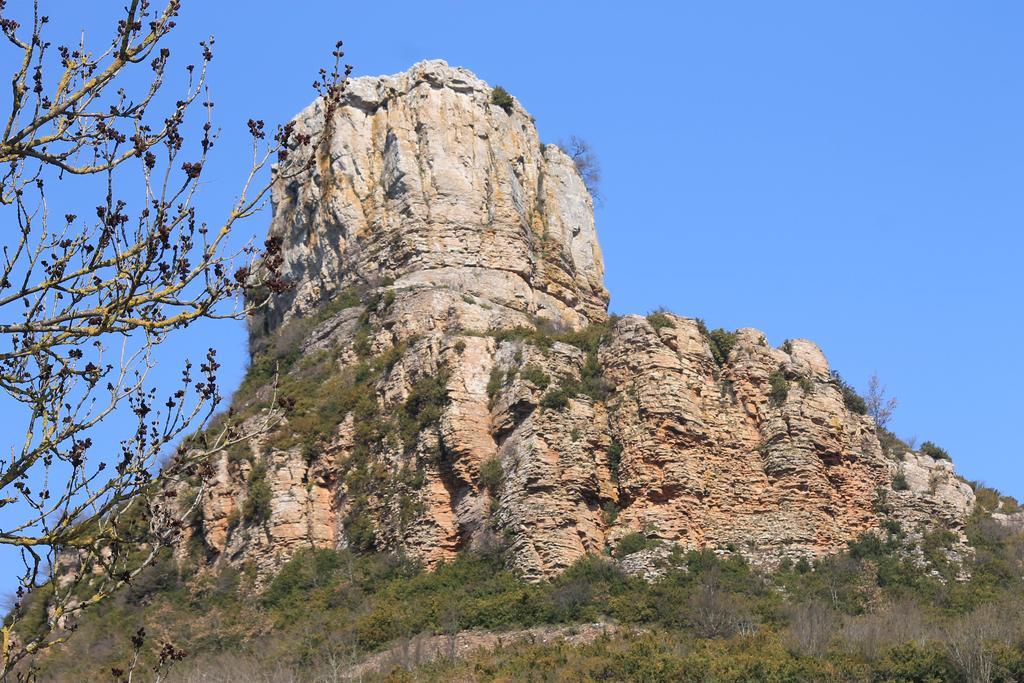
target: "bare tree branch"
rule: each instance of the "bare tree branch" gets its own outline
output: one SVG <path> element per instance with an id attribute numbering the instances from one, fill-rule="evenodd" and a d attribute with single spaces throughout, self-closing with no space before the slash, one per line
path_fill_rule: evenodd
<path id="1" fill-rule="evenodd" d="M 601 175 L 601 169 L 595 153 L 587 141 L 573 135 L 568 142 L 560 141 L 558 145 L 572 160 L 584 183 L 587 190 L 596 201 L 600 201 L 601 197 L 600 189 Z"/>
<path id="2" fill-rule="evenodd" d="M 156 386 L 150 377 L 161 345 L 201 319 L 240 318 L 290 286 L 279 275 L 279 243 L 229 250 L 229 239 L 236 224 L 257 212 L 267 202 L 269 164 L 288 159 L 286 175 L 309 173 L 321 143 L 284 125 L 268 136 L 263 121 L 249 120 L 252 160 L 233 206 L 220 221 L 204 221 L 195 203 L 201 177 L 217 138 L 205 76 L 213 54 L 213 37 L 199 43 L 200 59 L 182 69 L 180 95 L 168 112 L 153 111 L 170 72 L 170 51 L 162 42 L 174 28 L 181 0 L 129 0 L 100 53 L 91 52 L 84 39 L 54 49 L 44 33 L 49 21 L 35 0 L 30 24 L 23 27 L 6 13 L 0 0 L 0 30 L 13 50 L 12 97 L 0 140 L 0 205 L 4 235 L 0 257 L 0 387 L 17 411 L 6 418 L 8 445 L 0 455 L 0 506 L 7 514 L 0 543 L 18 549 L 25 564 L 14 606 L 0 630 L 0 677 L 4 677 L 24 660 L 66 639 L 73 632 L 75 616 L 130 581 L 181 534 L 184 521 L 203 497 L 211 455 L 269 429 L 274 413 L 243 430 L 232 416 L 210 423 L 221 402 L 216 351 L 211 348 L 197 367 L 187 362 L 175 386 Z M 53 188 L 66 188 L 80 175 L 104 181 L 93 205 L 53 218 L 47 198 Z M 352 67 L 341 68 L 341 43 L 337 43 L 332 71 L 322 70 L 315 86 L 326 103 L 325 116 L 332 117 Z M 21 624 L 27 601 L 43 599 L 46 590 L 47 623 L 28 629 Z M 120 443 L 112 452 L 98 444 L 97 429 L 111 422 L 121 431 Z M 159 457 L 196 429 L 205 431 L 181 443 L 167 466 L 157 468 Z M 128 93 L 127 75 L 143 73 L 145 86 Z M 184 138 L 193 127 L 200 133 L 190 142 Z"/>
<path id="3" fill-rule="evenodd" d="M 873 373 L 869 380 L 868 391 L 866 399 L 868 414 L 873 417 L 877 425 L 881 428 L 886 429 L 896 409 L 898 402 L 896 398 L 887 396 L 886 388 L 882 386 L 877 373 Z"/>

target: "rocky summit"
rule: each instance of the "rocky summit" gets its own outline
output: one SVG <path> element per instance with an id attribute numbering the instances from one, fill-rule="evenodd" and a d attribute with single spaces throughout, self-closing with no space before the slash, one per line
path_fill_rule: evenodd
<path id="1" fill-rule="evenodd" d="M 556 146 L 541 143 L 531 117 L 515 100 L 494 98 L 492 88 L 465 69 L 430 60 L 395 76 L 353 79 L 331 121 L 314 169 L 276 175 L 270 238 L 280 245 L 281 273 L 293 286 L 250 320 L 251 371 L 234 399 L 233 414 L 250 425 L 272 417 L 270 432 L 216 455 L 214 478 L 179 553 L 200 549 L 207 564 L 251 562 L 266 576 L 304 546 L 401 552 L 432 567 L 464 550 L 503 544 L 514 568 L 529 580 L 554 576 L 583 556 L 630 544 L 618 560 L 626 570 L 650 575 L 666 547 L 709 548 L 766 566 L 838 552 L 856 537 L 894 522 L 912 536 L 938 527 L 954 533 L 953 552 L 970 552 L 962 532 L 975 496 L 946 459 L 913 450 L 878 428 L 814 343 L 796 338 L 773 348 L 759 330 L 708 331 L 701 321 L 665 313 L 610 317 L 591 198 L 571 158 Z M 320 133 L 323 104 L 317 101 L 294 119 L 298 133 Z"/>

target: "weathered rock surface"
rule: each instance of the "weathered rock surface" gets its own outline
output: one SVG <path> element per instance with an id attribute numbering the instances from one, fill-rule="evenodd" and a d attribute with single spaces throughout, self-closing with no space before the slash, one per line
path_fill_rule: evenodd
<path id="1" fill-rule="evenodd" d="M 251 562 L 270 571 L 304 545 L 404 551 L 432 565 L 466 548 L 506 542 L 514 565 L 528 578 L 550 577 L 587 553 L 602 553 L 630 532 L 679 546 L 740 553 L 761 564 L 830 553 L 892 518 L 913 534 L 938 524 L 960 535 L 974 502 L 972 490 L 953 475 L 952 464 L 915 453 L 885 453 L 871 418 L 849 411 L 821 351 L 810 341 L 794 340 L 773 349 L 758 330 L 740 329 L 728 357 L 716 359 L 706 332 L 696 320 L 666 314 L 655 322 L 636 315 L 609 320 L 591 200 L 570 159 L 554 146 L 541 147 L 530 118 L 517 104 L 508 111 L 490 103 L 490 88 L 471 73 L 427 61 L 398 76 L 355 80 L 331 127 L 330 146 L 314 172 L 275 183 L 272 235 L 282 239 L 285 275 L 297 286 L 251 325 L 254 354 L 282 358 L 297 344 L 281 385 L 282 407 L 272 406 L 270 389 L 241 391 L 235 406 L 242 416 L 279 412 L 279 430 L 218 461 L 198 527 L 211 562 Z M 262 485 L 271 492 L 265 510 L 246 503 Z M 296 118 L 300 129 L 314 126 L 316 103 Z M 638 560 L 628 568 L 645 575 L 652 571 Z M 907 486 L 892 486 L 900 473 Z"/>
<path id="2" fill-rule="evenodd" d="M 370 676 L 384 676 L 399 667 L 408 669 L 442 659 L 463 659 L 478 651 L 498 649 L 520 643 L 540 644 L 561 643 L 574 646 L 592 643 L 597 640 L 627 630 L 616 624 L 597 622 L 564 627 L 539 627 L 505 632 L 483 631 L 463 631 L 450 634 L 433 636 L 422 634 L 403 641 L 388 650 L 372 655 L 360 663 L 345 670 L 340 675 L 340 680 L 362 680 Z"/>
<path id="3" fill-rule="evenodd" d="M 403 75 L 352 80 L 341 109 L 331 122 L 330 143 L 320 155 L 315 173 L 277 182 L 273 188 L 274 218 L 269 233 L 285 242 L 285 276 L 298 285 L 255 324 L 269 328 L 296 315 L 309 315 L 344 287 L 393 281 L 397 290 L 427 298 L 410 306 L 456 305 L 462 296 L 478 298 L 498 308 L 492 316 L 534 315 L 542 319 L 575 325 L 604 319 L 608 296 L 603 286 L 603 263 L 596 237 L 591 201 L 571 160 L 555 146 L 541 144 L 530 117 L 517 103 L 508 112 L 490 102 L 491 88 L 467 71 L 435 61 L 419 63 Z M 320 99 L 296 117 L 296 133 L 319 133 L 323 120 Z"/>

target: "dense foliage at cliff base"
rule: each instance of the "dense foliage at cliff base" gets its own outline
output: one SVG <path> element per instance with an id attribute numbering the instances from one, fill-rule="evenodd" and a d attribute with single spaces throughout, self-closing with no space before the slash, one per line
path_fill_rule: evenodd
<path id="1" fill-rule="evenodd" d="M 240 676 L 291 676 L 298 680 L 333 680 L 377 651 L 399 652 L 382 671 L 362 675 L 363 680 L 743 680 L 1016 681 L 1024 678 L 1024 535 L 1004 528 L 979 509 L 970 521 L 969 534 L 976 555 L 961 569 L 944 558 L 945 533 L 936 532 L 912 547 L 901 530 L 891 526 L 883 536 L 865 535 L 840 555 L 763 572 L 749 565 L 738 554 L 672 550 L 661 578 L 652 582 L 625 575 L 612 560 L 636 548 L 632 538 L 604 556 L 587 557 L 550 582 L 527 583 L 505 568 L 502 547 L 469 553 L 430 572 L 399 556 L 310 549 L 299 553 L 267 584 L 256 589 L 253 570 L 227 568 L 198 575 L 183 573 L 171 557 L 149 569 L 113 601 L 86 615 L 65 649 L 37 663 L 41 680 L 100 680 L 132 656 L 132 636 L 144 626 L 149 642 L 140 650 L 143 662 L 155 661 L 162 643 L 171 642 L 189 654 L 172 672 L 172 680 L 233 680 Z M 410 639 L 420 634 L 456 634 L 474 630 L 509 634 L 501 646 L 431 660 L 408 653 Z M 523 628 L 602 624 L 607 633 L 583 643 L 514 637 Z M 970 579 L 956 579 L 962 569 L 970 570 Z"/>

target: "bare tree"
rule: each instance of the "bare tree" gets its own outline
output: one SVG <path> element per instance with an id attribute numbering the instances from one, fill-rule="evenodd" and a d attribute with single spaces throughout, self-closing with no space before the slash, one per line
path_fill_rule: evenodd
<path id="1" fill-rule="evenodd" d="M 845 649 L 858 653 L 867 658 L 874 659 L 882 656 L 893 647 L 909 642 L 924 642 L 929 637 L 929 627 L 925 616 L 920 608 L 910 600 L 901 600 L 855 616 L 844 617 L 839 633 Z"/>
<path id="2" fill-rule="evenodd" d="M 786 634 L 789 647 L 796 652 L 816 657 L 822 655 L 826 650 L 837 628 L 838 622 L 837 614 L 816 600 L 798 605 L 792 610 L 789 627 Z"/>
<path id="3" fill-rule="evenodd" d="M 1004 606 L 989 603 L 981 606 L 969 614 L 959 618 L 944 629 L 943 637 L 948 655 L 968 683 L 986 683 L 992 680 L 996 662 L 996 651 L 998 647 L 1014 641 L 1020 634 L 1015 617 L 1020 617 Z"/>
<path id="4" fill-rule="evenodd" d="M 0 0 L 0 29 L 12 55 L 11 100 L 0 140 L 0 212 L 6 225 L 0 269 L 0 387 L 4 391 L 7 450 L 0 457 L 1 544 L 18 549 L 24 562 L 16 603 L 0 631 L 0 678 L 28 657 L 68 638 L 78 612 L 101 601 L 140 572 L 180 533 L 183 518 L 201 500 L 209 455 L 247 438 L 228 417 L 189 444 L 159 472 L 156 460 L 182 436 L 208 424 L 221 401 L 216 351 L 210 348 L 197 368 L 187 362 L 176 385 L 159 387 L 149 380 L 159 346 L 199 320 L 243 317 L 247 309 L 239 294 L 247 292 L 250 310 L 289 286 L 278 276 L 279 244 L 228 250 L 232 228 L 264 206 L 269 186 L 264 173 L 272 161 L 289 159 L 290 173 L 309 172 L 319 143 L 285 125 L 268 138 L 263 121 L 249 120 L 253 156 L 236 200 L 225 218 L 207 222 L 193 203 L 207 159 L 218 137 L 205 80 L 214 40 L 201 41 L 198 64 L 182 68 L 179 98 L 163 112 L 155 111 L 170 68 L 170 51 L 163 44 L 180 10 L 180 0 L 128 0 L 98 52 L 83 39 L 54 47 L 45 33 L 50 21 L 36 2 L 26 9 L 25 26 L 10 16 Z M 322 71 L 316 86 L 332 113 L 351 67 L 339 74 L 340 42 L 332 72 Z M 51 206 L 72 195 L 68 183 L 78 183 L 77 192 L 98 191 L 94 203 L 67 211 Z M 120 444 L 112 448 L 101 446 L 98 427 L 113 422 L 119 426 Z M 45 601 L 45 618 L 28 629 L 22 623 L 27 610 Z M 144 86 L 132 93 L 128 74 L 141 75 Z M 186 501 L 179 495 L 186 479 L 191 485 Z M 194 130 L 198 139 L 187 145 L 185 137 Z"/>
<path id="5" fill-rule="evenodd" d="M 586 188 L 593 198 L 598 201 L 601 197 L 600 190 L 601 172 L 599 163 L 596 156 L 588 142 L 572 134 L 568 142 L 560 141 L 558 145 L 572 160 L 583 181 Z"/>
<path id="6" fill-rule="evenodd" d="M 700 636 L 709 638 L 722 637 L 731 637 L 735 635 L 750 636 L 757 632 L 758 624 L 756 617 L 738 598 L 720 589 L 717 576 L 713 573 L 703 579 L 699 588 L 686 605 L 684 614 Z"/>
<path id="7" fill-rule="evenodd" d="M 882 386 L 877 373 L 873 373 L 869 379 L 868 390 L 866 401 L 868 413 L 880 428 L 886 429 L 898 404 L 897 398 L 887 396 L 886 388 Z"/>

